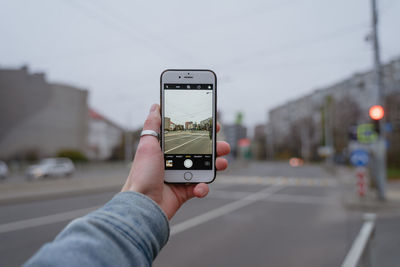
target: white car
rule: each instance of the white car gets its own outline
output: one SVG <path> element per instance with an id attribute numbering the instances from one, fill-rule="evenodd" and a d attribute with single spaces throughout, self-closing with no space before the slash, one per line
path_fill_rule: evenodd
<path id="1" fill-rule="evenodd" d="M 1 179 L 6 179 L 8 174 L 8 168 L 5 162 L 1 161 L 0 162 L 0 179 L 3 180 Z"/>
<path id="2" fill-rule="evenodd" d="M 28 169 L 26 174 L 28 179 L 36 179 L 48 177 L 53 176 L 68 176 L 72 175 L 75 170 L 74 164 L 70 159 L 66 158 L 47 158 L 42 160 L 36 165 L 31 165 Z"/>

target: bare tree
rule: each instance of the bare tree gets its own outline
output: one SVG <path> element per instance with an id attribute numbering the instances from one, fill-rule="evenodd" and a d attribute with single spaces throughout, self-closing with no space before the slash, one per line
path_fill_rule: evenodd
<path id="1" fill-rule="evenodd" d="M 334 146 L 336 153 L 342 153 L 347 148 L 349 140 L 349 130 L 351 126 L 357 124 L 360 118 L 361 110 L 358 104 L 354 100 L 349 97 L 344 97 L 339 100 L 334 101 L 333 106 L 332 115 L 332 122 Z"/>

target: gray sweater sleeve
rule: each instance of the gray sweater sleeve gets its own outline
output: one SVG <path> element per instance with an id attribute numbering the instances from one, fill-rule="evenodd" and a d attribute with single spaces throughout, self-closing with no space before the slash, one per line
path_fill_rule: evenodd
<path id="1" fill-rule="evenodd" d="M 169 226 L 168 219 L 158 205 L 151 199 L 139 193 L 133 192 L 123 192 L 118 194 L 103 207 L 85 216 L 72 221 L 53 241 L 44 245 L 24 266 L 150 266 L 160 250 L 167 243 L 169 235 Z"/>

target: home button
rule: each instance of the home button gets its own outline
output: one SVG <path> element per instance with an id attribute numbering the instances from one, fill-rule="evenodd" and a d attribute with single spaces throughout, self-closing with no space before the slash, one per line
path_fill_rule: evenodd
<path id="1" fill-rule="evenodd" d="M 184 179 L 188 181 L 192 179 L 193 175 L 191 172 L 185 172 L 184 175 Z"/>

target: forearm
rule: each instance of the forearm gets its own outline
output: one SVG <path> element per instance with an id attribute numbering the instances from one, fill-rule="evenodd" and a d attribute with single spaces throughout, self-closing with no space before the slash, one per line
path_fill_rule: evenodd
<path id="1" fill-rule="evenodd" d="M 55 266 L 151 266 L 153 260 L 168 240 L 169 230 L 168 220 L 157 204 L 143 195 L 135 192 L 124 192 L 118 194 L 103 207 L 81 218 L 74 220 L 58 235 L 54 241 L 42 247 L 39 252 L 27 262 L 26 266 L 44 266 L 48 265 Z"/>

